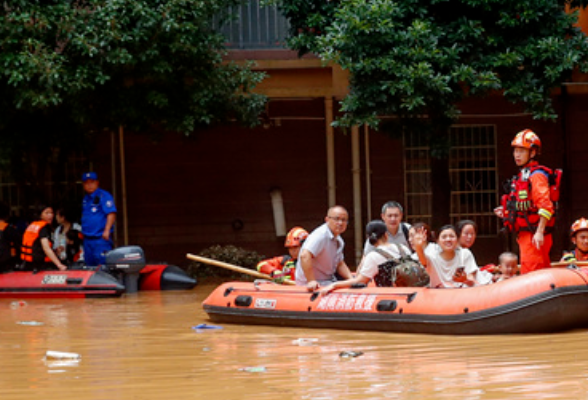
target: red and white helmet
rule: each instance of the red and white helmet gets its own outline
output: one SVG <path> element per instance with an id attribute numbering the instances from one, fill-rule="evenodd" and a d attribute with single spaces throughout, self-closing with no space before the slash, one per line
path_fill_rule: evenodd
<path id="1" fill-rule="evenodd" d="M 571 227 L 570 234 L 571 238 L 572 237 L 577 233 L 580 231 L 584 230 L 588 230 L 588 220 L 582 217 L 574 222 Z"/>
<path id="2" fill-rule="evenodd" d="M 537 134 L 535 134 L 531 129 L 526 129 L 521 131 L 516 135 L 511 144 L 512 147 L 520 147 L 530 149 L 535 149 L 539 153 L 541 149 L 541 141 Z"/>
<path id="3" fill-rule="evenodd" d="M 304 229 L 300 227 L 293 227 L 288 233 L 286 237 L 285 244 L 284 246 L 288 248 L 293 247 L 301 246 L 304 241 L 308 236 L 308 232 Z"/>

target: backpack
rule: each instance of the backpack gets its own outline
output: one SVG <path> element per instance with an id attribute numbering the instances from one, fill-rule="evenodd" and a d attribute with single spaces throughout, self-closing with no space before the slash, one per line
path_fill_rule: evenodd
<path id="1" fill-rule="evenodd" d="M 406 240 L 407 246 L 410 242 L 409 241 L 409 228 L 407 224 L 403 222 L 401 222 L 400 225 L 403 233 Z M 410 248 L 410 245 L 409 246 Z"/>
<path id="2" fill-rule="evenodd" d="M 384 250 L 378 248 L 373 249 L 388 260 L 378 266 L 378 272 L 374 278 L 377 287 L 423 287 L 428 285 L 430 281 L 429 275 L 425 268 L 417 261 L 413 259 L 410 255 L 405 253 L 401 246 L 397 246 L 400 253 L 400 258 L 396 258 Z"/>

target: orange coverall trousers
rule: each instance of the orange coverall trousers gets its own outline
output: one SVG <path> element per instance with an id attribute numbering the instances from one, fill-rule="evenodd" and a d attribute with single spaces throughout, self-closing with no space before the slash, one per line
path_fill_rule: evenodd
<path id="1" fill-rule="evenodd" d="M 544 245 L 538 250 L 532 242 L 532 240 L 534 233 L 526 231 L 522 231 L 518 233 L 517 241 L 519 246 L 520 254 L 521 274 L 525 274 L 537 270 L 551 267 L 551 263 L 549 255 L 553 243 L 553 239 L 551 234 L 544 235 Z"/>

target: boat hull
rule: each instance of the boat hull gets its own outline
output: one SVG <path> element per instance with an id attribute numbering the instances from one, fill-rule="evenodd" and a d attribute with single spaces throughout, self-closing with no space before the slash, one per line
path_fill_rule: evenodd
<path id="1" fill-rule="evenodd" d="M 126 289 L 120 282 L 110 275 L 103 272 L 88 270 L 69 270 L 67 271 L 14 272 L 0 274 L 0 298 L 91 298 L 120 297 Z"/>
<path id="2" fill-rule="evenodd" d="M 204 301 L 203 307 L 213 321 L 223 323 L 256 324 L 298 327 L 326 328 L 433 334 L 462 335 L 530 333 L 548 333 L 588 327 L 588 275 L 584 269 L 551 269 L 536 272 L 488 286 L 460 289 L 401 288 L 375 288 L 341 289 L 325 296 L 307 292 L 305 288 L 280 286 L 271 284 L 229 283 L 220 286 Z"/>
<path id="3" fill-rule="evenodd" d="M 114 276 L 102 271 L 97 271 L 95 267 L 79 267 L 81 268 L 62 271 L 48 271 L 30 272 L 14 271 L 0 274 L 0 298 L 86 298 L 119 297 L 127 291 L 122 278 L 118 279 Z M 145 266 L 138 275 L 138 290 L 181 290 L 192 289 L 197 282 L 178 267 L 162 264 Z"/>
<path id="4" fill-rule="evenodd" d="M 146 265 L 140 272 L 139 283 L 139 289 L 143 291 L 146 290 L 186 290 L 193 289 L 197 283 L 196 280 L 187 275 L 184 270 L 174 265 L 160 264 Z"/>

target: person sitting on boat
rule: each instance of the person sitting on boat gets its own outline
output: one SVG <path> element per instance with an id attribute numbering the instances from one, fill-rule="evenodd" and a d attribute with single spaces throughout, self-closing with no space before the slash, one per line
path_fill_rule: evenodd
<path id="1" fill-rule="evenodd" d="M 432 232 L 428 224 L 421 222 L 415 222 L 409 230 L 409 246 L 414 252 L 415 247 L 414 240 L 417 233 L 421 228 L 427 234 L 426 241 L 424 246 L 425 250 L 430 244 L 435 242 Z M 418 256 L 415 251 L 412 255 L 418 261 Z"/>
<path id="2" fill-rule="evenodd" d="M 69 208 L 60 208 L 56 210 L 55 218 L 58 225 L 53 234 L 52 241 L 54 251 L 61 261 L 65 261 L 67 257 L 66 251 L 67 233 L 72 229 L 74 229 L 81 233 L 81 225 L 72 221 L 76 220 L 73 211 Z"/>
<path id="3" fill-rule="evenodd" d="M 348 212 L 343 206 L 334 206 L 329 208 L 325 219 L 325 223 L 312 231 L 303 244 L 297 264 L 295 276 L 296 284 L 300 286 L 306 286 L 309 291 L 313 291 L 322 286 L 330 284 L 337 281 L 336 273 L 345 280 L 351 278 L 351 273 L 344 259 L 344 242 L 341 236 L 346 230 L 348 222 Z"/>
<path id="4" fill-rule="evenodd" d="M 575 249 L 565 253 L 560 261 L 565 262 L 588 261 L 588 220 L 582 217 L 573 223 L 570 230 L 570 237 Z"/>
<path id="5" fill-rule="evenodd" d="M 296 262 L 297 262 L 301 247 L 309 234 L 306 230 L 300 227 L 293 227 L 288 233 L 286 237 L 284 246 L 288 249 L 289 254 L 263 260 L 257 264 L 257 270 L 262 273 L 272 276 L 273 278 L 293 280 L 295 279 Z"/>
<path id="6" fill-rule="evenodd" d="M 401 244 L 410 247 L 409 242 L 409 232 L 411 225 L 402 221 L 404 211 L 402 205 L 395 201 L 388 201 L 381 207 L 381 220 L 386 224 L 389 234 L 387 238 L 389 243 Z M 366 240 L 364 246 L 362 258 L 358 264 L 357 269 L 361 269 L 362 264 L 367 254 L 373 251 L 375 247 L 371 245 L 369 240 Z"/>
<path id="7" fill-rule="evenodd" d="M 498 261 L 499 261 L 498 265 L 490 264 L 480 267 L 480 270 L 489 272 L 493 274 L 493 281 L 496 282 L 502 281 L 513 277 L 519 274 L 518 267 L 518 257 L 515 253 L 509 252 L 504 252 L 499 255 Z"/>
<path id="8" fill-rule="evenodd" d="M 84 262 L 83 241 L 83 237 L 80 231 L 76 229 L 69 229 L 66 234 L 66 244 L 65 249 L 66 259 L 67 265 L 71 266 L 77 264 L 81 264 Z"/>
<path id="9" fill-rule="evenodd" d="M 10 216 L 10 207 L 5 202 L 0 202 L 0 272 L 8 271 L 14 268 L 18 262 L 17 250 L 20 243 L 20 235 L 17 229 L 13 224 L 9 222 Z"/>
<path id="10" fill-rule="evenodd" d="M 518 256 L 514 253 L 510 252 L 503 252 L 499 257 L 499 265 L 500 275 L 496 281 L 500 281 L 511 278 L 519 274 L 518 260 Z"/>
<path id="11" fill-rule="evenodd" d="M 391 243 L 400 244 L 409 247 L 409 231 L 411 225 L 403 221 L 403 208 L 401 204 L 395 201 L 388 201 L 381 207 L 381 219 L 385 224 L 388 230 L 389 234 L 387 237 L 388 242 Z M 375 247 L 371 245 L 370 241 L 366 239 L 364 246 L 363 256 L 365 256 L 372 251 Z"/>
<path id="12" fill-rule="evenodd" d="M 38 220 L 32 222 L 27 228 L 22 238 L 21 257 L 24 270 L 49 270 L 53 269 L 66 270 L 67 268 L 59 259 L 53 250 L 51 241 L 52 233 L 52 224 L 54 216 L 53 208 L 45 205 L 38 207 Z"/>
<path id="13" fill-rule="evenodd" d="M 474 244 L 476 240 L 478 231 L 478 227 L 475 221 L 466 219 L 459 221 L 456 225 L 458 235 L 459 247 L 470 249 Z"/>
<path id="14" fill-rule="evenodd" d="M 366 229 L 366 235 L 370 245 L 375 249 L 366 255 L 357 272 L 352 278 L 345 280 L 333 283 L 321 290 L 324 295 L 336 289 L 350 287 L 357 284 L 366 284 L 376 277 L 380 271 L 379 266 L 386 263 L 391 256 L 397 259 L 401 258 L 403 254 L 411 254 L 410 249 L 403 245 L 399 245 L 388 242 L 390 233 L 385 223 L 380 220 L 374 220 L 367 224 Z M 391 284 L 386 286 L 392 286 Z"/>
<path id="15" fill-rule="evenodd" d="M 424 247 L 427 242 L 427 232 L 422 228 L 418 229 L 413 240 L 418 257 L 422 265 L 426 267 L 431 279 L 430 287 L 437 288 L 441 287 L 450 288 L 454 288 L 481 285 L 491 283 L 492 279 L 492 275 L 487 272 L 479 270 L 474 257 L 470 250 L 458 246 L 458 237 L 456 228 L 451 225 L 445 225 L 439 230 L 436 244 L 428 246 L 425 251 Z"/>

